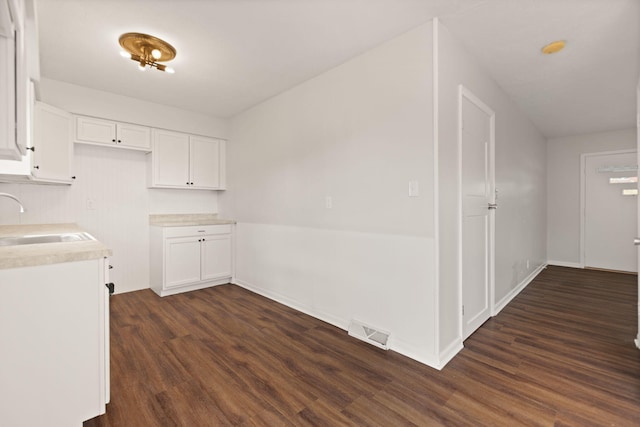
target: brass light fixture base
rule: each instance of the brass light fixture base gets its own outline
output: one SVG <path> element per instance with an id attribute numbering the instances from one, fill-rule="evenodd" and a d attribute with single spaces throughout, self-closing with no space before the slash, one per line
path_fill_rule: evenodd
<path id="1" fill-rule="evenodd" d="M 558 52 L 564 48 L 566 44 L 567 43 L 563 40 L 560 40 L 549 43 L 541 49 L 542 53 L 547 54 L 553 54 Z"/>
<path id="2" fill-rule="evenodd" d="M 168 43 L 156 37 L 141 33 L 134 32 L 122 34 L 119 39 L 119 44 L 125 51 L 131 55 L 131 59 L 139 63 L 142 69 L 147 65 L 165 72 L 166 66 L 162 64 L 158 64 L 158 62 L 165 62 L 174 59 L 176 55 L 176 49 Z"/>

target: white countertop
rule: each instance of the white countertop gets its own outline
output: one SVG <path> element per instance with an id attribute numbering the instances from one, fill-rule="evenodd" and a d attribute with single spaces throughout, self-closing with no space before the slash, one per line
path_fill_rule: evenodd
<path id="1" fill-rule="evenodd" d="M 209 225 L 215 225 L 234 224 L 237 222 L 233 220 L 221 219 L 217 218 L 217 214 L 154 214 L 149 216 L 149 225 L 166 227 L 177 226 Z"/>
<path id="2" fill-rule="evenodd" d="M 0 247 L 0 269 L 16 268 L 95 259 L 110 256 L 113 252 L 97 240 L 88 240 L 86 241 L 50 243 L 32 244 Z M 27 224 L 23 225 L 0 225 L 0 238 L 33 235 L 86 232 L 75 224 Z"/>

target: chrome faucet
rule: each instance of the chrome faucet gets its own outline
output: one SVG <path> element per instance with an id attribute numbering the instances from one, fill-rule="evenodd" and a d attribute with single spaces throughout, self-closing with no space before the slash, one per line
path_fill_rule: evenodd
<path id="1" fill-rule="evenodd" d="M 20 212 L 23 213 L 25 212 L 25 209 L 21 201 L 16 197 L 10 194 L 6 193 L 0 193 L 0 197 L 2 196 L 7 197 L 14 200 L 19 204 L 20 208 Z"/>

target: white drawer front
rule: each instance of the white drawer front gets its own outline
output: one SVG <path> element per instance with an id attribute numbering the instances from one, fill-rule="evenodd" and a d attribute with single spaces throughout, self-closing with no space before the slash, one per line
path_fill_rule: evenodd
<path id="1" fill-rule="evenodd" d="M 230 234 L 232 231 L 232 224 L 222 224 L 220 225 L 189 226 L 167 227 L 164 228 L 164 238 L 190 236 L 206 235 L 219 234 Z"/>

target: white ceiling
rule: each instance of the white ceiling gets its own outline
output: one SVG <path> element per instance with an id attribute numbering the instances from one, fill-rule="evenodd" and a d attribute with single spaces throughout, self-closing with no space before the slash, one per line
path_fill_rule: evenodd
<path id="1" fill-rule="evenodd" d="M 457 38 L 465 45 L 546 136 L 551 137 L 633 127 L 635 123 L 635 89 L 640 73 L 640 8 L 638 0 L 177 0 L 36 0 L 39 24 L 41 73 L 44 77 L 160 103 L 219 117 L 230 117 L 262 101 L 321 73 L 377 45 L 438 16 Z M 134 62 L 119 56 L 118 36 L 126 32 L 143 32 L 162 38 L 175 46 L 179 54 L 170 65 L 177 70 L 174 75 L 153 71 L 139 72 Z M 567 39 L 567 49 L 555 55 L 547 56 L 540 53 L 542 45 L 557 39 Z"/>

